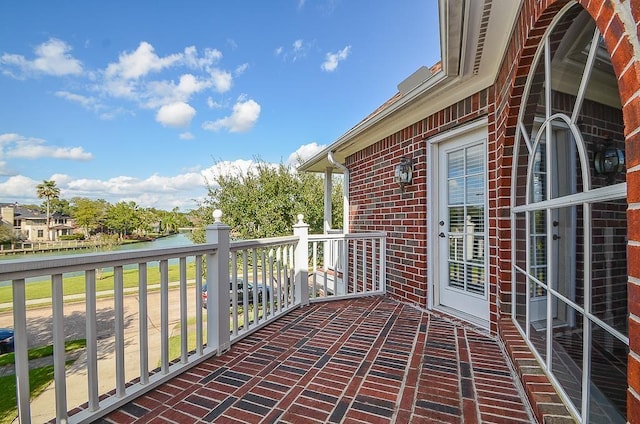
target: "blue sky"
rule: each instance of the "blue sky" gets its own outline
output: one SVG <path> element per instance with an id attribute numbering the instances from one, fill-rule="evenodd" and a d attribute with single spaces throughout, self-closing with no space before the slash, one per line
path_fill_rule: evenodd
<path id="1" fill-rule="evenodd" d="M 430 66 L 440 60 L 437 0 L 372 1 L 368 0 L 178 1 L 26 1 L 0 1 L 0 202 L 38 203 L 34 187 L 43 180 L 54 179 L 66 200 L 78 196 L 111 201 L 132 200 L 145 207 L 192 209 L 206 194 L 206 179 L 215 185 L 215 175 L 235 169 L 245 169 L 256 159 L 277 163 L 290 163 L 297 155 L 308 156 L 335 140 L 398 91 L 396 85 L 422 65 Z"/>

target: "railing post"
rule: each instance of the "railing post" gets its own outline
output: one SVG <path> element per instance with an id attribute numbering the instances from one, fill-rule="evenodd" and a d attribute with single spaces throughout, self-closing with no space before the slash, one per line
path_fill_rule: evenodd
<path id="1" fill-rule="evenodd" d="M 206 239 L 207 243 L 217 244 L 217 250 L 206 255 L 207 267 L 206 273 L 207 293 L 207 345 L 217 351 L 217 355 L 221 355 L 230 348 L 230 318 L 229 273 L 230 227 L 221 222 L 222 212 L 216 209 L 213 214 L 215 223 L 206 227 Z"/>
<path id="2" fill-rule="evenodd" d="M 295 290 L 294 288 L 295 303 L 306 307 L 309 303 L 308 269 L 308 233 L 309 225 L 303 222 L 303 215 L 299 214 L 297 217 L 299 222 L 294 225 L 294 236 L 300 237 L 295 249 L 294 265 L 295 267 Z"/>

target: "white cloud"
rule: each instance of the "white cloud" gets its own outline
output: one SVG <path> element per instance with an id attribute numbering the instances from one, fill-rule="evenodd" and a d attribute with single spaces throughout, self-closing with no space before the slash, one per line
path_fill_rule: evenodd
<path id="1" fill-rule="evenodd" d="M 297 39 L 299 40 L 295 40 L 292 46 L 293 50 L 292 54 L 293 56 L 292 60 L 295 61 L 300 57 L 304 57 L 306 53 L 306 49 L 304 45 L 304 43 L 302 39 Z"/>
<path id="2" fill-rule="evenodd" d="M 120 55 L 118 62 L 109 64 L 105 72 L 107 78 L 121 78 L 127 80 L 134 80 L 146 75 L 151 72 L 158 72 L 165 68 L 172 66 L 183 59 L 182 54 L 174 54 L 164 57 L 160 57 L 156 54 L 153 46 L 147 42 L 143 41 L 134 52 L 130 53 L 125 52 Z"/>
<path id="3" fill-rule="evenodd" d="M 179 138 L 183 140 L 190 140 L 195 138 L 195 136 L 190 132 L 184 132 L 179 135 Z"/>
<path id="4" fill-rule="evenodd" d="M 36 187 L 39 182 L 22 175 L 10 176 L 6 181 L 0 183 L 0 198 L 6 199 L 11 202 L 16 201 L 23 203 L 31 203 L 37 199 L 36 192 Z"/>
<path id="5" fill-rule="evenodd" d="M 216 102 L 212 97 L 208 97 L 207 99 L 207 103 L 208 107 L 212 109 L 217 108 L 221 108 L 222 106 L 222 105 Z"/>
<path id="6" fill-rule="evenodd" d="M 86 96 L 66 91 L 58 91 L 54 93 L 56 96 L 78 104 L 84 108 L 90 110 L 96 111 L 105 108 L 95 97 Z"/>
<path id="7" fill-rule="evenodd" d="M 30 60 L 21 55 L 5 53 L 0 57 L 0 65 L 3 65 L 3 73 L 18 78 L 24 78 L 29 76 L 44 75 L 60 76 L 81 74 L 83 70 L 82 63 L 71 55 L 71 46 L 61 40 L 53 38 L 37 46 L 34 50 L 35 58 Z M 13 69 L 17 69 L 20 74 L 14 74 Z"/>
<path id="8" fill-rule="evenodd" d="M 283 51 L 284 50 L 282 46 L 275 48 L 274 54 L 277 56 L 281 55 Z"/>
<path id="9" fill-rule="evenodd" d="M 188 67 L 196 69 L 206 69 L 221 60 L 223 56 L 219 50 L 207 48 L 204 52 L 204 56 L 199 56 L 197 50 L 195 46 L 190 46 L 185 48 L 184 53 L 184 62 Z"/>
<path id="10" fill-rule="evenodd" d="M 248 63 L 244 63 L 244 64 L 238 66 L 235 71 L 235 75 L 240 75 L 244 74 L 249 67 L 249 65 Z"/>
<path id="11" fill-rule="evenodd" d="M 252 160 L 247 160 L 239 159 L 234 161 L 220 161 L 212 166 L 201 171 L 200 173 L 206 180 L 210 184 L 216 185 L 219 177 L 223 175 L 228 175 L 239 176 L 246 175 L 256 164 L 256 162 Z"/>
<path id="12" fill-rule="evenodd" d="M 287 164 L 296 166 L 300 161 L 304 161 L 310 158 L 322 150 L 327 146 L 323 145 L 320 145 L 314 142 L 308 144 L 300 146 L 297 150 L 290 155 L 287 161 Z"/>
<path id="13" fill-rule="evenodd" d="M 174 103 L 162 106 L 157 113 L 156 117 L 156 121 L 160 123 L 164 126 L 173 127 L 186 127 L 190 125 L 191 121 L 196 114 L 196 110 L 188 104 L 183 102 Z"/>
<path id="14" fill-rule="evenodd" d="M 211 86 L 213 82 L 200 79 L 191 74 L 185 74 L 180 77 L 178 84 L 176 84 L 172 81 L 152 81 L 146 84 L 146 92 L 141 92 L 139 97 L 147 99 L 142 105 L 147 108 L 155 108 L 172 103 L 181 102 L 188 102 L 193 95 L 205 90 Z"/>
<path id="15" fill-rule="evenodd" d="M 321 68 L 324 71 L 328 72 L 332 72 L 336 70 L 340 61 L 346 60 L 350 53 L 351 46 L 347 46 L 344 48 L 334 53 L 327 53 L 326 56 L 325 62 L 322 63 Z"/>
<path id="16" fill-rule="evenodd" d="M 232 81 L 232 75 L 228 72 L 218 69 L 213 69 L 211 72 L 211 76 L 213 85 L 217 92 L 222 93 L 226 92 L 231 89 Z"/>
<path id="17" fill-rule="evenodd" d="M 250 99 L 245 101 L 242 96 L 233 107 L 233 111 L 231 115 L 214 121 L 208 121 L 202 124 L 204 129 L 216 131 L 225 127 L 230 132 L 245 132 L 250 130 L 256 123 L 260 115 L 261 107 L 258 103 Z"/>
<path id="18" fill-rule="evenodd" d="M 35 138 L 30 138 L 11 133 L 12 134 L 4 134 L 0 135 L 0 156 L 4 156 L 8 158 L 18 158 L 35 160 L 41 158 L 49 158 L 69 160 L 84 161 L 90 160 L 94 157 L 91 153 L 84 151 L 83 147 L 60 147 L 47 144 L 46 140 Z"/>

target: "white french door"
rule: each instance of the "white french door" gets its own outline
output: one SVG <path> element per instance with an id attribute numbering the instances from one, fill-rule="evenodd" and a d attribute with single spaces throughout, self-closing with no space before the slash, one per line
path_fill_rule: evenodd
<path id="1" fill-rule="evenodd" d="M 489 319 L 486 248 L 486 204 L 487 200 L 486 185 L 486 131 L 476 131 L 438 145 L 438 213 L 436 233 L 439 262 L 439 305 L 457 310 L 464 315 L 469 315 L 486 323 Z"/>

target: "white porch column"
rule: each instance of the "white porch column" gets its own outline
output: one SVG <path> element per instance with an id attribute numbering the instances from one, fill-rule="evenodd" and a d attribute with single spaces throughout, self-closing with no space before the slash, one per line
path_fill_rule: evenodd
<path id="1" fill-rule="evenodd" d="M 333 181 L 332 177 L 333 169 L 332 167 L 327 167 L 325 171 L 324 182 L 324 232 L 326 235 L 333 226 L 332 219 L 332 191 Z"/>
<path id="2" fill-rule="evenodd" d="M 295 249 L 295 290 L 294 288 L 295 303 L 299 303 L 302 306 L 307 306 L 309 302 L 308 271 L 308 233 L 309 225 L 303 222 L 303 214 L 297 215 L 298 223 L 294 225 L 294 236 L 298 236 L 299 239 Z"/>
<path id="3" fill-rule="evenodd" d="M 207 343 L 208 347 L 216 350 L 218 356 L 230 349 L 230 317 L 229 274 L 230 227 L 221 222 L 222 212 L 216 209 L 213 214 L 215 223 L 206 227 L 206 239 L 207 243 L 217 244 L 217 249 L 213 252 L 206 255 L 207 268 L 206 273 L 207 295 Z"/>

